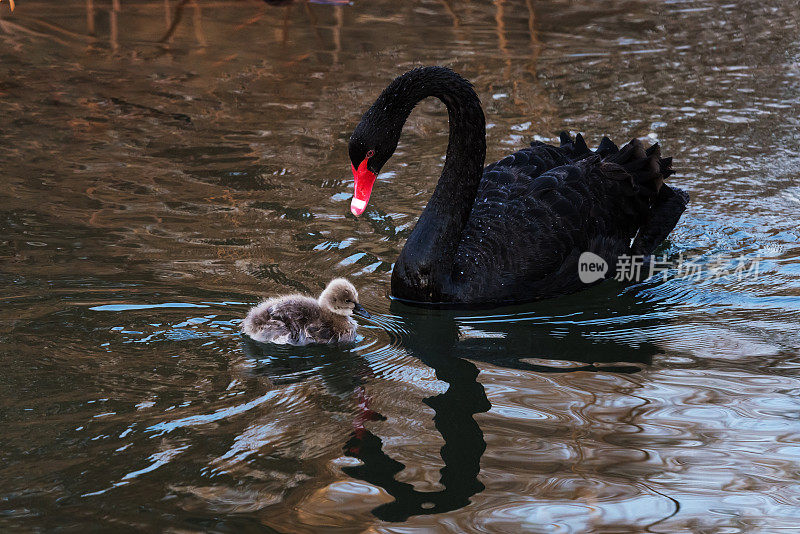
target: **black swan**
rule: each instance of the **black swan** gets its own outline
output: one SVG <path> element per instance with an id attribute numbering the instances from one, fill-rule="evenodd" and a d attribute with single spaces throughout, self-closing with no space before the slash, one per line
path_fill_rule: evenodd
<path id="1" fill-rule="evenodd" d="M 408 239 L 394 267 L 391 280 L 391 296 L 420 304 L 493 305 L 526 302 L 574 292 L 589 287 L 579 279 L 578 258 L 584 251 L 599 255 L 609 265 L 607 276 L 613 276 L 619 255 L 650 255 L 676 225 L 688 202 L 688 194 L 663 182 L 672 173 L 671 158 L 661 158 L 658 144 L 646 148 L 637 139 L 620 148 L 604 137 L 596 151 L 590 151 L 580 134 L 574 139 L 562 132 L 560 147 L 538 142 L 485 167 L 485 117 L 478 97 L 469 82 L 448 68 L 433 66 L 413 69 L 392 81 L 364 115 L 350 138 L 349 152 L 355 184 L 351 210 L 357 217 L 364 212 L 377 174 L 395 151 L 405 121 L 418 102 L 430 96 L 440 99 L 448 110 L 450 129 L 446 158 L 437 186 Z"/>
<path id="2" fill-rule="evenodd" d="M 291 295 L 269 299 L 252 308 L 242 323 L 242 331 L 251 338 L 257 341 L 281 344 L 304 345 L 311 343 L 346 343 L 355 341 L 356 323 L 350 318 L 353 314 L 369 318 L 370 316 L 358 302 L 358 293 L 352 284 L 344 279 L 335 279 L 330 282 L 317 300 L 303 295 Z"/>

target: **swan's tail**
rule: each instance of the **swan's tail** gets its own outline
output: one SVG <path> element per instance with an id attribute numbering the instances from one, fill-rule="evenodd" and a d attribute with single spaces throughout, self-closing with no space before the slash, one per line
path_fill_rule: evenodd
<path id="1" fill-rule="evenodd" d="M 645 149 L 643 144 L 638 140 L 633 140 L 620 149 L 605 136 L 595 152 L 600 155 L 604 162 L 615 163 L 621 166 L 633 177 L 633 181 L 638 187 L 638 194 L 648 197 L 649 207 L 646 220 L 640 227 L 632 246 L 632 255 L 651 255 L 664 240 L 677 224 L 689 201 L 689 196 L 685 191 L 665 184 L 665 180 L 674 173 L 671 157 L 661 158 L 658 142 Z"/>
<path id="2" fill-rule="evenodd" d="M 658 191 L 663 180 L 673 173 L 671 157 L 665 158 L 660 158 L 660 148 L 658 142 L 645 149 L 640 140 L 633 140 L 621 149 L 607 137 L 603 137 L 596 151 L 591 151 L 580 133 L 573 139 L 567 131 L 561 131 L 560 136 L 560 149 L 567 152 L 570 157 L 575 161 L 585 158 L 591 155 L 599 155 L 604 160 L 622 165 L 626 170 L 637 178 L 637 183 L 645 184 L 653 180 L 661 182 L 655 187 L 654 192 Z M 653 161 L 659 167 L 655 173 L 650 172 Z M 643 173 L 643 169 L 649 169 Z"/>
<path id="3" fill-rule="evenodd" d="M 650 202 L 656 198 L 665 181 L 674 171 L 672 167 L 672 157 L 661 158 L 660 147 L 657 142 L 646 149 L 640 140 L 634 139 L 620 149 L 608 139 L 604 137 L 595 153 L 599 155 L 604 163 L 615 164 L 623 168 L 628 176 L 632 177 L 634 183 L 637 187 L 639 195 L 647 197 Z M 623 178 L 607 166 L 610 175 L 618 175 L 617 179 Z"/>
<path id="4" fill-rule="evenodd" d="M 574 139 L 566 132 L 561 132 L 560 137 L 560 148 L 574 161 L 582 160 L 590 156 L 594 156 L 604 163 L 612 165 L 600 165 L 601 171 L 607 178 L 626 181 L 632 179 L 633 187 L 628 194 L 637 197 L 637 204 L 646 210 L 646 215 L 633 242 L 631 253 L 635 255 L 651 255 L 664 240 L 677 224 L 689 201 L 689 196 L 685 191 L 665 184 L 665 180 L 674 173 L 671 157 L 661 158 L 660 145 L 656 143 L 647 148 L 636 138 L 621 148 L 604 136 L 594 152 L 589 149 L 580 133 Z"/>
<path id="5" fill-rule="evenodd" d="M 632 255 L 652 255 L 656 249 L 666 238 L 675 227 L 686 208 L 689 201 L 689 194 L 682 190 L 665 184 L 660 190 L 652 205 L 646 223 L 641 226 L 632 246 Z"/>

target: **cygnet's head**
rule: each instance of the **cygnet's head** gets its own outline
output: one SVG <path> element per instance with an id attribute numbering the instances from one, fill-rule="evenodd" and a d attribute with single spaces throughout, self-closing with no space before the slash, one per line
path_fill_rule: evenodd
<path id="1" fill-rule="evenodd" d="M 354 286 L 346 279 L 339 278 L 331 281 L 327 286 L 320 296 L 318 301 L 321 307 L 325 308 L 332 312 L 345 316 L 350 316 L 354 314 L 369 318 L 370 316 L 358 302 L 358 294 Z"/>

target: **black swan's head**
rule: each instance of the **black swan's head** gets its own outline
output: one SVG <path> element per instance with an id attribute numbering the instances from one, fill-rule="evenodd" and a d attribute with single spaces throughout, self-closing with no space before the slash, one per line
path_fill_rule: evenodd
<path id="1" fill-rule="evenodd" d="M 396 149 L 404 123 L 417 103 L 428 96 L 435 96 L 444 102 L 447 107 L 452 129 L 454 123 L 467 126 L 475 135 L 458 141 L 469 149 L 468 158 L 480 159 L 481 165 L 485 154 L 484 119 L 479 100 L 471 84 L 449 68 L 438 66 L 418 67 L 394 79 L 362 117 L 351 136 L 349 144 L 349 155 L 355 182 L 355 191 L 351 206 L 352 213 L 359 217 L 365 210 L 377 175 Z M 452 143 L 447 147 L 449 156 Z M 454 133 L 451 128 L 451 142 Z"/>
<path id="2" fill-rule="evenodd" d="M 364 115 L 351 136 L 349 144 L 349 154 L 354 180 L 355 191 L 351 206 L 351 212 L 357 216 L 361 215 L 365 210 L 377 175 L 396 149 L 407 114 L 400 117 L 395 115 L 402 112 L 397 110 L 396 102 L 388 103 L 385 98 L 386 91 Z"/>
<path id="3" fill-rule="evenodd" d="M 358 303 L 358 294 L 354 286 L 347 279 L 339 278 L 331 281 L 327 286 L 320 296 L 318 301 L 321 307 L 325 308 L 332 312 L 340 315 L 349 316 L 354 314 L 369 318 L 370 316 L 362 306 Z"/>
<path id="4" fill-rule="evenodd" d="M 395 151 L 405 122 L 417 102 L 427 95 L 433 83 L 438 82 L 444 73 L 448 76 L 456 75 L 451 70 L 443 67 L 422 67 L 411 70 L 396 78 L 387 86 L 374 103 L 364 114 L 352 134 L 349 143 L 349 154 L 355 182 L 355 190 L 350 211 L 357 216 L 361 215 L 366 208 L 376 176 Z"/>

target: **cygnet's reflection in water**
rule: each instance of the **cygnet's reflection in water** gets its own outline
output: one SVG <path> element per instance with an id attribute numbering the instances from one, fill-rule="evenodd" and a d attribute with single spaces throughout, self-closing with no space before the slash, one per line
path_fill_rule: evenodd
<path id="1" fill-rule="evenodd" d="M 440 472 L 441 491 L 419 492 L 411 484 L 394 479 L 406 466 L 383 452 L 383 441 L 365 427 L 366 422 L 386 419 L 367 407 L 369 397 L 365 390 L 365 382 L 372 374 L 367 362 L 351 350 L 329 347 L 304 349 L 305 358 L 298 358 L 247 340 L 244 349 L 257 363 L 256 372 L 274 377 L 274 381 L 300 380 L 312 373 L 321 377 L 331 393 L 344 397 L 355 397 L 360 408 L 353 425 L 353 431 L 344 446 L 344 454 L 362 461 L 361 465 L 344 467 L 343 471 L 350 476 L 383 488 L 394 500 L 371 511 L 378 518 L 389 521 L 403 521 L 414 515 L 429 515 L 455 510 L 468 505 L 472 497 L 485 488 L 479 479 L 481 458 L 486 448 L 484 436 L 473 415 L 491 410 L 484 387 L 477 379 L 480 371 L 471 360 L 498 366 L 540 372 L 598 371 L 632 373 L 649 364 L 658 350 L 656 346 L 631 334 L 663 321 L 652 304 L 643 303 L 630 294 L 616 295 L 616 289 L 593 289 L 583 295 L 500 310 L 471 312 L 417 308 L 393 300 L 390 317 L 375 318 L 394 339 L 393 345 L 431 367 L 438 379 L 449 384 L 445 393 L 422 399 L 435 413 L 433 420 L 445 443 L 440 452 L 444 465 Z M 594 309 L 585 309 L 587 302 L 596 302 Z M 558 362 L 572 362 L 567 367 Z"/>
<path id="2" fill-rule="evenodd" d="M 469 504 L 469 497 L 483 490 L 484 486 L 477 480 L 480 469 L 480 459 L 486 447 L 482 432 L 473 418 L 473 414 L 487 411 L 491 408 L 482 385 L 476 381 L 480 370 L 471 362 L 451 356 L 452 339 L 424 334 L 414 341 L 426 341 L 424 352 L 413 354 L 435 370 L 436 377 L 449 385 L 447 392 L 422 400 L 436 412 L 433 419 L 446 444 L 440 450 L 445 465 L 441 470 L 441 483 L 445 488 L 437 492 L 419 492 L 412 485 L 395 480 L 394 476 L 405 468 L 404 464 L 389 457 L 382 451 L 382 440 L 363 426 L 370 421 L 385 420 L 384 416 L 368 408 L 369 399 L 364 383 L 372 374 L 367 362 L 354 351 L 335 346 L 287 347 L 257 343 L 243 336 L 243 347 L 253 366 L 250 371 L 256 375 L 267 376 L 274 385 L 305 380 L 312 375 L 320 377 L 329 393 L 343 399 L 353 399 L 358 406 L 352 432 L 344 447 L 344 454 L 361 460 L 363 465 L 342 468 L 346 474 L 383 488 L 396 500 L 378 507 L 373 512 L 378 518 L 389 521 L 402 521 L 413 515 L 432 514 L 458 509 Z"/>
<path id="3" fill-rule="evenodd" d="M 270 383 L 277 385 L 301 382 L 311 377 L 318 377 L 323 382 L 328 393 L 347 400 L 364 388 L 365 379 L 373 375 L 368 363 L 349 347 L 336 345 L 318 345 L 296 346 L 256 342 L 242 334 L 242 349 L 249 360 L 247 374 L 268 379 Z"/>

